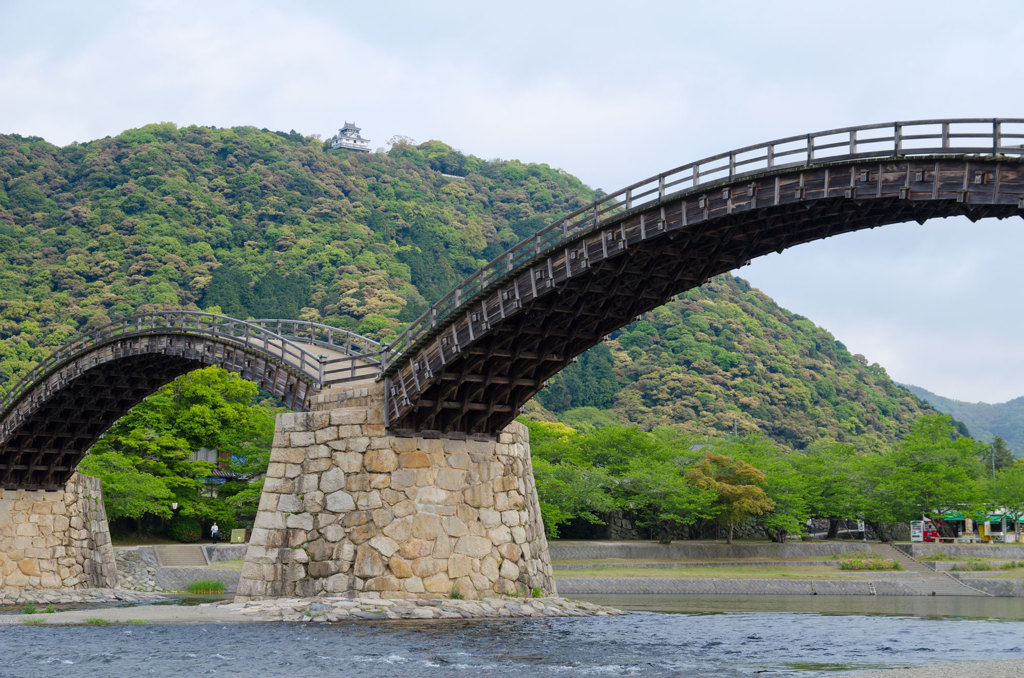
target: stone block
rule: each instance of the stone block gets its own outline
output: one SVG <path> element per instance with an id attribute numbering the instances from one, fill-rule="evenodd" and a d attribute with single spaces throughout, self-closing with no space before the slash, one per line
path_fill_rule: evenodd
<path id="1" fill-rule="evenodd" d="M 378 576 L 382 574 L 385 570 L 385 565 L 378 552 L 366 544 L 357 547 L 355 561 L 354 572 L 358 577 L 367 578 Z"/>
<path id="2" fill-rule="evenodd" d="M 298 448 L 316 444 L 315 433 L 311 431 L 295 431 L 290 433 L 290 443 L 294 448 Z"/>
<path id="3" fill-rule="evenodd" d="M 454 549 L 455 553 L 463 554 L 475 558 L 481 558 L 490 553 L 492 546 L 491 540 L 483 537 L 469 536 L 464 536 L 457 539 Z"/>
<path id="4" fill-rule="evenodd" d="M 322 473 L 332 468 L 333 468 L 333 460 L 329 457 L 314 458 L 308 459 L 303 465 L 303 470 L 308 473 Z"/>
<path id="5" fill-rule="evenodd" d="M 273 449 L 271 455 L 271 460 L 283 464 L 300 464 L 304 462 L 306 458 L 306 452 L 304 448 L 300 447 L 288 447 L 290 448 Z"/>
<path id="6" fill-rule="evenodd" d="M 454 554 L 449 557 L 447 569 L 449 577 L 453 579 L 457 579 L 461 577 L 468 577 L 472 572 L 472 559 L 465 555 L 461 554 Z"/>
<path id="7" fill-rule="evenodd" d="M 340 513 L 354 510 L 356 506 L 355 502 L 351 494 L 343 490 L 340 490 L 326 495 L 327 510 Z"/>
<path id="8" fill-rule="evenodd" d="M 441 521 L 444 532 L 449 536 L 454 537 L 460 537 L 466 535 L 468 531 L 468 528 L 465 522 L 456 516 L 445 516 Z"/>
<path id="9" fill-rule="evenodd" d="M 319 487 L 326 495 L 342 489 L 346 487 L 346 476 L 342 469 L 335 466 L 322 474 L 319 483 Z"/>
<path id="10" fill-rule="evenodd" d="M 390 473 L 372 473 L 370 476 L 370 488 L 376 490 L 382 490 L 390 487 L 391 475 Z"/>
<path id="11" fill-rule="evenodd" d="M 401 469 L 391 473 L 390 487 L 396 490 L 403 490 L 413 485 L 416 478 L 416 474 L 413 470 Z"/>
<path id="12" fill-rule="evenodd" d="M 481 560 L 480 572 L 489 582 L 493 583 L 497 581 L 499 577 L 499 567 L 496 560 L 491 556 L 489 555 Z"/>
<path id="13" fill-rule="evenodd" d="M 418 539 L 429 541 L 433 540 L 443 533 L 441 519 L 436 515 L 420 513 L 412 517 L 412 536 Z"/>
<path id="14" fill-rule="evenodd" d="M 450 494 L 446 491 L 436 487 L 429 486 L 419 488 L 416 497 L 416 502 L 421 505 L 429 505 L 434 504 L 443 505 L 448 503 L 450 499 Z"/>
<path id="15" fill-rule="evenodd" d="M 347 473 L 359 473 L 362 469 L 362 454 L 351 452 L 338 452 L 334 454 L 335 465 Z"/>
<path id="16" fill-rule="evenodd" d="M 289 515 L 286 520 L 286 526 L 290 529 L 302 530 L 308 532 L 313 529 L 313 516 L 308 513 L 299 513 L 297 514 Z"/>
<path id="17" fill-rule="evenodd" d="M 412 560 L 429 556 L 431 555 L 433 548 L 433 543 L 418 539 L 411 538 L 400 545 L 400 553 L 406 558 Z"/>
<path id="18" fill-rule="evenodd" d="M 370 510 L 382 507 L 383 505 L 379 492 L 373 491 L 368 491 L 366 492 L 361 492 L 356 495 L 356 503 L 359 509 L 364 510 Z"/>
<path id="19" fill-rule="evenodd" d="M 305 494 L 303 502 L 303 510 L 310 513 L 319 513 L 323 511 L 324 507 L 324 493 L 318 490 L 316 491 Z"/>
<path id="20" fill-rule="evenodd" d="M 303 509 L 303 503 L 296 495 L 270 495 L 277 497 L 277 503 L 276 510 L 287 513 L 300 513 Z"/>
<path id="21" fill-rule="evenodd" d="M 452 584 L 447 575 L 443 573 L 438 573 L 430 577 L 423 579 L 423 585 L 427 592 L 445 594 L 450 593 Z"/>
<path id="22" fill-rule="evenodd" d="M 509 560 L 503 560 L 500 567 L 499 572 L 500 577 L 511 581 L 515 581 L 519 578 L 520 570 L 516 564 Z"/>
<path id="23" fill-rule="evenodd" d="M 492 507 L 495 503 L 495 496 L 489 483 L 480 483 L 466 488 L 463 493 L 466 503 L 475 508 Z"/>
<path id="24" fill-rule="evenodd" d="M 350 541 L 357 545 L 365 543 L 376 534 L 376 528 L 371 525 L 365 524 L 352 528 L 349 532 L 349 537 Z"/>
<path id="25" fill-rule="evenodd" d="M 397 577 L 401 579 L 405 579 L 413 576 L 413 572 L 409 561 L 397 555 L 391 557 L 388 563 L 391 572 Z"/>
<path id="26" fill-rule="evenodd" d="M 330 412 L 330 423 L 335 426 L 340 425 L 360 425 L 366 422 L 367 411 L 362 408 L 348 408 L 344 409 L 337 409 Z"/>
<path id="27" fill-rule="evenodd" d="M 443 468 L 439 470 L 436 479 L 436 485 L 442 489 L 452 491 L 460 491 L 466 488 L 466 471 L 462 470 L 447 468 Z"/>
<path id="28" fill-rule="evenodd" d="M 370 479 L 368 473 L 359 473 L 357 474 L 351 474 L 347 476 L 346 489 L 351 492 L 364 492 L 370 490 Z"/>
<path id="29" fill-rule="evenodd" d="M 488 537 L 493 545 L 497 546 L 504 543 L 508 543 L 512 541 L 512 535 L 509 527 L 505 525 L 499 525 L 488 530 Z"/>
<path id="30" fill-rule="evenodd" d="M 422 579 L 417 577 L 411 577 L 405 580 L 404 579 L 405 590 L 410 593 L 425 593 L 426 591 Z"/>
<path id="31" fill-rule="evenodd" d="M 372 519 L 371 513 L 365 511 L 350 511 L 344 515 L 341 522 L 346 527 L 351 527 L 368 524 Z"/>
<path id="32" fill-rule="evenodd" d="M 399 520 L 394 520 L 381 529 L 384 534 L 400 543 L 409 539 L 412 534 L 412 521 L 408 518 L 404 518 Z"/>
<path id="33" fill-rule="evenodd" d="M 431 462 L 427 454 L 421 451 L 415 450 L 399 454 L 399 466 L 406 469 L 415 468 L 425 468 L 431 466 Z M 394 440 L 403 440 L 405 439 L 397 438 Z"/>
<path id="34" fill-rule="evenodd" d="M 369 540 L 369 545 L 378 551 L 385 558 L 390 558 L 398 550 L 399 546 L 397 542 L 389 537 L 382 535 L 378 535 Z"/>
<path id="35" fill-rule="evenodd" d="M 314 440 L 315 444 L 321 444 L 331 440 L 336 440 L 338 437 L 338 427 L 328 427 L 316 430 L 314 433 Z"/>
<path id="36" fill-rule="evenodd" d="M 322 528 L 320 531 L 323 538 L 329 542 L 336 543 L 344 537 L 345 531 L 339 524 L 333 524 Z"/>
<path id="37" fill-rule="evenodd" d="M 347 439 L 347 450 L 357 453 L 363 453 L 370 447 L 370 439 L 363 436 L 352 436 Z"/>
<path id="38" fill-rule="evenodd" d="M 522 550 L 521 547 L 513 543 L 505 543 L 497 546 L 498 552 L 506 561 L 518 562 L 522 554 Z"/>

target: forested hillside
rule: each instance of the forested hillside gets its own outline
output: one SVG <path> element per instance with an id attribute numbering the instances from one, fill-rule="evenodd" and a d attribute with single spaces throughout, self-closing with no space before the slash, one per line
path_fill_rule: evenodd
<path id="1" fill-rule="evenodd" d="M 909 385 L 904 387 L 939 411 L 949 415 L 964 423 L 974 438 L 990 443 L 998 436 L 1004 440 L 1015 456 L 1020 457 L 1024 452 L 1024 396 L 999 404 L 965 402 L 944 397 L 920 387 Z"/>
<path id="2" fill-rule="evenodd" d="M 298 317 L 332 324 L 385 340 L 463 278 L 512 243 L 597 195 L 572 176 L 544 165 L 482 160 L 434 141 L 418 145 L 399 143 L 385 153 L 330 152 L 318 139 L 251 128 L 178 127 L 167 123 L 127 131 L 116 137 L 59 148 L 37 138 L 0 135 L 0 394 L 47 352 L 79 333 L 140 310 L 178 307 L 211 310 L 244 317 Z M 697 434 L 764 432 L 771 440 L 801 448 L 818 439 L 892 441 L 928 408 L 889 380 L 882 368 L 850 353 L 811 321 L 787 312 L 737 278 L 725 276 L 650 313 L 588 353 L 556 379 L 539 400 L 547 410 L 568 421 L 635 423 L 645 430 L 664 423 Z"/>
<path id="3" fill-rule="evenodd" d="M 395 145 L 388 154 L 325 150 L 320 140 L 250 128 L 179 128 L 167 123 L 127 131 L 116 137 L 59 148 L 37 138 L 0 135 L 0 394 L 45 353 L 79 333 L 140 310 L 177 307 L 211 309 L 245 317 L 299 317 L 327 322 L 383 340 L 493 256 L 562 213 L 591 201 L 596 195 L 575 178 L 544 165 L 483 161 L 436 142 Z"/>

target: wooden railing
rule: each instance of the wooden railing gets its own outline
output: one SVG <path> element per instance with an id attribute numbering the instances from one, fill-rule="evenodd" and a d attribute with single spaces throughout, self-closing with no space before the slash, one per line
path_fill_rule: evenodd
<path id="1" fill-rule="evenodd" d="M 830 130 L 785 138 L 733 150 L 687 164 L 630 185 L 564 217 L 515 245 L 462 282 L 407 327 L 396 340 L 382 351 L 382 374 L 389 374 L 402 360 L 402 356 L 436 331 L 455 312 L 505 280 L 513 273 L 553 250 L 598 229 L 605 220 L 626 211 L 663 200 L 672 193 L 736 180 L 746 176 L 788 168 L 860 159 L 939 155 L 1024 156 L 1024 119 L 965 118 L 884 123 Z"/>
<path id="2" fill-rule="evenodd" d="M 373 341 L 340 329 L 308 322 L 278 320 L 244 321 L 220 315 L 188 311 L 163 311 L 136 315 L 98 328 L 55 350 L 19 381 L 0 401 L 0 418 L 6 417 L 8 411 L 39 381 L 68 361 L 92 348 L 122 338 L 144 335 L 169 334 L 182 334 L 226 340 L 249 347 L 271 356 L 297 369 L 316 381 L 318 385 L 323 384 L 331 366 L 347 360 L 353 362 L 352 375 L 356 375 L 356 361 L 379 364 L 380 345 Z M 320 345 L 350 357 L 324 359 L 311 346 Z M 345 381 L 347 377 L 339 377 L 335 381 Z M 373 377 L 379 371 L 374 366 Z"/>

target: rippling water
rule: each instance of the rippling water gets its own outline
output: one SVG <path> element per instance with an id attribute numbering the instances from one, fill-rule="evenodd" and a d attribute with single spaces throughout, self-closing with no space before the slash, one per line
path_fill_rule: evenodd
<path id="1" fill-rule="evenodd" d="M 0 677 L 16 677 L 53 675 L 126 677 L 149 676 L 439 676 L 698 676 L 705 678 L 748 676 L 818 676 L 839 670 L 1024 657 L 1024 621 L 803 613 L 770 611 L 697 614 L 638 612 L 622 617 L 403 623 L 141 625 L 98 627 L 7 627 L 0 632 Z"/>

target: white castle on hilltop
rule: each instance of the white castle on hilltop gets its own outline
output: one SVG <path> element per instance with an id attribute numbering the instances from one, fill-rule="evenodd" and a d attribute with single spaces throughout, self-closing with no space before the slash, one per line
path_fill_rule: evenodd
<path id="1" fill-rule="evenodd" d="M 360 134 L 361 129 L 354 124 L 346 121 L 344 125 L 339 131 L 339 133 L 330 139 L 330 149 L 345 149 L 366 152 L 370 152 L 370 140 L 362 138 Z"/>

